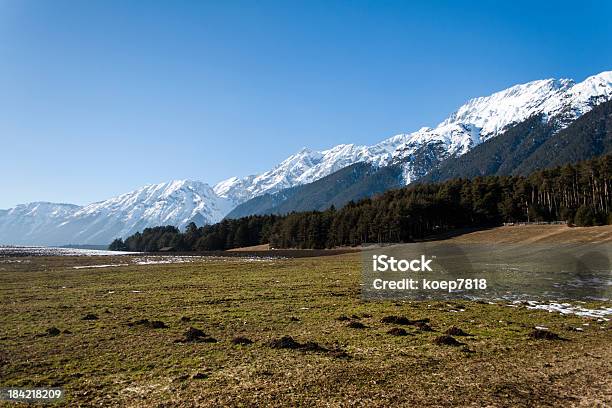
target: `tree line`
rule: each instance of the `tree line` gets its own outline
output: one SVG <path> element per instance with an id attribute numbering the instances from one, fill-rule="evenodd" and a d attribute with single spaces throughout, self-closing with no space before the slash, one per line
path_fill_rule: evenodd
<path id="1" fill-rule="evenodd" d="M 571 225 L 584 226 L 612 224 L 612 154 L 576 164 L 538 171 L 528 176 L 491 176 L 468 179 L 455 179 L 435 184 L 416 184 L 400 189 L 388 191 L 376 197 L 349 203 L 340 209 L 332 207 L 325 211 L 294 212 L 284 215 L 256 215 L 233 219 L 225 219 L 216 224 L 199 227 L 191 222 L 183 232 L 172 226 L 148 228 L 125 239 L 117 239 L 109 246 L 110 250 L 151 251 L 169 250 L 178 251 L 199 251 L 222 250 L 269 243 L 272 248 L 295 248 L 308 249 L 353 246 L 368 243 L 389 243 L 408 242 L 453 229 L 468 227 L 483 227 L 499 225 L 505 222 L 544 221 L 565 221 Z"/>

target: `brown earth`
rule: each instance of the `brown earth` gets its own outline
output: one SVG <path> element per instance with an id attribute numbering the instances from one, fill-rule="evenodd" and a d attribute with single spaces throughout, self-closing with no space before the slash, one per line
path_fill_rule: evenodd
<path id="1" fill-rule="evenodd" d="M 565 225 L 518 225 L 514 226 L 506 226 L 473 232 L 458 236 L 451 239 L 453 242 L 462 243 L 603 243 L 608 242 L 612 243 L 612 225 L 592 227 L 569 227 Z"/>

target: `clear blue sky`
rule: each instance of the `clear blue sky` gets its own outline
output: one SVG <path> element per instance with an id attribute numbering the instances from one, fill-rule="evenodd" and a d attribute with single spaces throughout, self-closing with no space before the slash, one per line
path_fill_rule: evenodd
<path id="1" fill-rule="evenodd" d="M 0 209 L 37 199 L 82 204 L 111 197 L 149 183 L 187 177 L 212 183 L 234 175 L 241 176 L 264 171 L 304 146 L 319 149 L 342 143 L 372 144 L 399 132 L 410 132 L 427 125 L 435 125 L 466 100 L 530 80 L 552 77 L 582 78 L 612 68 L 612 2 L 468 2 L 348 1 L 124 1 L 2 0 L 0 8 Z"/>

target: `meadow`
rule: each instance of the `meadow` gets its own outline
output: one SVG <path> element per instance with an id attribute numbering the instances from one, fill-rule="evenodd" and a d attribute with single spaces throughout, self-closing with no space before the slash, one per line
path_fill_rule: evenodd
<path id="1" fill-rule="evenodd" d="M 0 386 L 52 386 L 65 388 L 66 398 L 58 404 L 72 406 L 174 407 L 217 406 L 526 406 L 608 406 L 612 405 L 612 333 L 608 319 L 528 309 L 525 303 L 456 300 L 448 301 L 365 301 L 360 297 L 361 261 L 359 254 L 350 253 L 330 256 L 281 259 L 243 257 L 194 258 L 185 263 L 133 263 L 134 255 L 111 257 L 8 257 L 0 260 Z M 610 306 L 609 302 L 592 302 L 580 304 L 593 309 Z"/>

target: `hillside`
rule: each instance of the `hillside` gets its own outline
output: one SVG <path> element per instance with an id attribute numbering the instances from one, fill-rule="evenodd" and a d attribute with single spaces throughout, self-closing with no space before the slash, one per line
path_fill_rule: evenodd
<path id="1" fill-rule="evenodd" d="M 223 250 L 269 243 L 273 248 L 331 248 L 341 246 L 356 246 L 369 243 L 399 243 L 420 240 L 432 235 L 464 228 L 480 228 L 498 226 L 505 222 L 562 221 L 582 226 L 612 224 L 612 198 L 608 192 L 612 190 L 612 155 L 572 165 L 534 173 L 527 177 L 493 176 L 471 179 L 455 179 L 435 184 L 418 184 L 384 193 L 374 198 L 349 203 L 341 208 L 331 208 L 322 212 L 315 211 L 295 212 L 285 215 L 257 215 L 234 219 L 225 219 L 219 223 L 199 228 L 191 223 L 184 233 L 172 226 L 148 228 L 123 240 L 112 242 L 110 250 L 153 251 L 169 247 L 182 251 Z"/>
<path id="2" fill-rule="evenodd" d="M 415 151 L 409 158 L 414 168 L 418 161 L 420 168 L 436 168 L 420 178 L 417 182 L 435 182 L 458 178 L 469 178 L 492 175 L 526 175 L 538 170 L 586 160 L 604 154 L 612 153 L 612 100 L 596 107 L 559 132 L 557 123 L 544 121 L 542 115 L 537 115 L 511 127 L 497 137 L 491 138 L 463 155 L 435 163 L 436 155 L 427 155 L 427 151 Z M 357 163 L 312 183 L 284 190 L 274 194 L 257 197 L 242 204 L 228 214 L 227 218 L 235 218 L 255 214 L 284 214 L 294 211 L 325 210 L 333 205 L 339 207 L 352 200 L 356 201 L 403 185 L 403 162 L 380 168 L 364 163 Z"/>
<path id="3" fill-rule="evenodd" d="M 333 206 L 340 207 L 351 201 L 356 201 L 402 186 L 402 169 L 396 165 L 377 168 L 367 163 L 357 163 L 312 183 L 283 190 L 274 194 L 268 194 L 254 198 L 238 206 L 228 214 L 226 218 L 238 218 L 250 215 L 277 214 L 284 214 L 294 211 L 308 211 L 313 210 L 322 211 Z"/>
<path id="4" fill-rule="evenodd" d="M 528 174 L 536 170 L 572 163 L 612 152 L 612 100 L 600 105 L 557 133 L 555 125 L 543 121 L 541 116 L 534 116 L 519 125 L 515 126 L 499 137 L 489 140 L 460 157 L 449 159 L 420 180 L 423 182 L 440 181 L 461 177 L 471 177 L 490 175 L 499 175 Z"/>
<path id="5" fill-rule="evenodd" d="M 569 227 L 565 225 L 517 225 L 515 226 L 505 226 L 468 233 L 450 239 L 450 242 L 466 244 L 488 244 L 492 243 L 505 244 L 529 244 L 533 243 L 550 244 L 564 244 L 569 243 L 573 244 L 588 243 L 612 243 L 612 225 L 589 227 Z"/>

